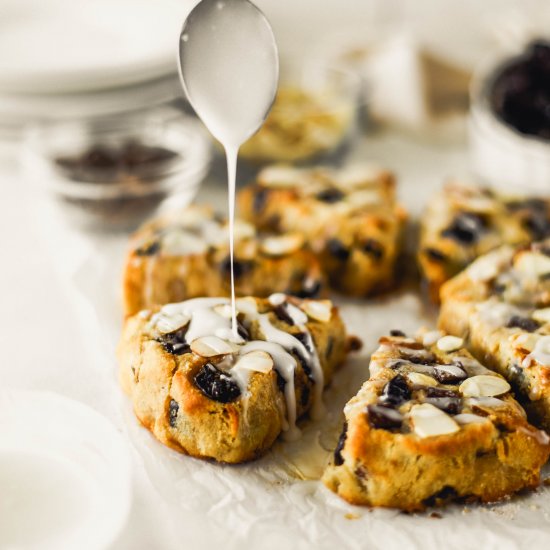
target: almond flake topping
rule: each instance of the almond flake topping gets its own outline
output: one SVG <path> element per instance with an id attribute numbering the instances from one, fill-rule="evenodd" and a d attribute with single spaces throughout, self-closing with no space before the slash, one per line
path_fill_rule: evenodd
<path id="1" fill-rule="evenodd" d="M 422 438 L 434 436 L 450 434 L 459 431 L 460 427 L 451 417 L 441 410 L 431 404 L 426 403 L 414 405 L 411 409 L 410 415 L 413 425 L 413 429 L 415 434 Z"/>
<path id="2" fill-rule="evenodd" d="M 501 395 L 509 392 L 511 388 L 507 381 L 498 376 L 484 375 L 478 375 L 467 379 L 460 385 L 459 390 L 464 397 L 492 397 Z"/>
<path id="3" fill-rule="evenodd" d="M 234 353 L 238 350 L 238 346 L 216 336 L 204 336 L 194 340 L 190 346 L 193 352 L 203 357 L 212 357 Z"/>

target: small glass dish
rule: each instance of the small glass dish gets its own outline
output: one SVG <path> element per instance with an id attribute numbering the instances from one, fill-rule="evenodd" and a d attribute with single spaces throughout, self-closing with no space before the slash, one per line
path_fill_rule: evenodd
<path id="1" fill-rule="evenodd" d="M 25 175 L 32 185 L 32 189 L 51 199 L 70 224 L 80 229 L 92 231 L 129 231 L 151 216 L 169 200 L 171 205 L 184 206 L 192 200 L 208 170 L 211 158 L 210 142 L 201 124 L 175 108 L 161 107 L 151 110 L 85 118 L 71 121 L 39 123 L 29 128 L 25 141 L 22 166 Z"/>
<path id="2" fill-rule="evenodd" d="M 277 162 L 286 163 L 304 163 L 318 161 L 343 148 L 356 133 L 359 105 L 361 94 L 361 82 L 357 75 L 343 68 L 324 66 L 320 64 L 313 64 L 297 67 L 283 61 L 281 67 L 281 75 L 278 93 L 272 108 L 262 128 L 241 147 L 239 157 L 255 164 L 261 164 Z"/>
<path id="3" fill-rule="evenodd" d="M 550 190 L 550 140 L 522 133 L 498 117 L 491 100 L 495 84 L 500 75 L 525 57 L 525 51 L 516 55 L 504 55 L 494 56 L 484 63 L 474 76 L 471 88 L 471 104 L 469 122 L 469 143 L 470 155 L 474 172 L 484 183 L 503 191 L 513 194 L 540 193 L 547 194 Z"/>

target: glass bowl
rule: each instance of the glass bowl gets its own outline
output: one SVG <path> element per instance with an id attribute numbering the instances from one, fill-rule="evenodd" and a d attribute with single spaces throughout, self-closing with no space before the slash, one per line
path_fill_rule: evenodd
<path id="1" fill-rule="evenodd" d="M 278 93 L 270 113 L 261 129 L 240 148 L 239 157 L 255 164 L 263 164 L 276 162 L 295 163 L 305 163 L 319 160 L 340 149 L 355 135 L 361 91 L 361 80 L 351 71 L 341 68 L 317 65 L 293 66 L 283 61 L 281 67 L 281 76 Z"/>
<path id="2" fill-rule="evenodd" d="M 52 201 L 61 215 L 72 225 L 80 229 L 94 231 L 130 231 L 168 202 L 173 206 L 184 206 L 193 199 L 209 167 L 211 156 L 210 142 L 201 124 L 175 108 L 163 107 L 145 111 L 124 113 L 59 122 L 45 122 L 29 127 L 25 141 L 22 163 L 24 174 L 34 190 Z"/>

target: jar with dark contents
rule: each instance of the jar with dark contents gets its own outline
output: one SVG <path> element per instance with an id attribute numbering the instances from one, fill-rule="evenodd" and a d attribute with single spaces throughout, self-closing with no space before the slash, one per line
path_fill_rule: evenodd
<path id="1" fill-rule="evenodd" d="M 550 174 L 550 40 L 540 39 L 533 42 L 516 54 L 500 54 L 493 56 L 475 72 L 471 88 L 471 104 L 469 121 L 470 139 L 470 155 L 474 172 L 483 183 L 510 194 L 524 195 L 530 193 L 547 194 L 549 190 Z"/>
<path id="2" fill-rule="evenodd" d="M 192 200 L 209 167 L 210 147 L 208 138 L 198 122 L 175 109 L 163 108 L 140 113 L 132 113 L 67 122 L 54 122 L 35 125 L 29 132 L 25 148 L 24 169 L 32 189 L 53 200 L 58 210 L 70 224 L 81 229 L 93 231 L 129 231 L 154 214 L 169 199 L 183 207 Z"/>

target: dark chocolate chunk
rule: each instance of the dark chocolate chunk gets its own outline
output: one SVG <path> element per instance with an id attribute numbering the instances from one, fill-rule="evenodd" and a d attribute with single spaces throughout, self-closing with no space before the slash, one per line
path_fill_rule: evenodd
<path id="1" fill-rule="evenodd" d="M 350 255 L 350 251 L 338 238 L 332 238 L 327 240 L 326 244 L 326 248 L 329 253 L 333 256 L 339 260 L 343 262 L 347 261 Z"/>
<path id="2" fill-rule="evenodd" d="M 336 447 L 334 453 L 334 464 L 337 466 L 341 465 L 345 462 L 340 452 L 343 450 L 347 437 L 347 423 L 345 422 L 340 436 Z"/>
<path id="3" fill-rule="evenodd" d="M 392 407 L 396 407 L 400 405 L 411 398 L 411 391 L 405 378 L 400 374 L 398 374 L 386 384 L 379 399 L 380 404 Z"/>
<path id="4" fill-rule="evenodd" d="M 250 339 L 250 333 L 240 320 L 238 318 L 237 323 L 237 331 L 239 335 L 244 339 L 242 340 L 249 341 Z"/>
<path id="5" fill-rule="evenodd" d="M 231 377 L 219 370 L 212 363 L 206 363 L 198 372 L 194 378 L 194 383 L 203 394 L 210 399 L 222 403 L 228 403 L 238 398 L 241 393 L 240 389 L 237 383 L 233 381 Z"/>
<path id="6" fill-rule="evenodd" d="M 442 236 L 454 239 L 455 240 L 462 244 L 471 245 L 477 242 L 485 228 L 485 223 L 482 217 L 476 214 L 464 212 L 457 215 L 452 222 L 450 226 L 442 231 Z"/>
<path id="7" fill-rule="evenodd" d="M 384 249 L 382 245 L 377 241 L 373 239 L 367 239 L 364 243 L 362 247 L 363 252 L 372 257 L 376 260 L 381 260 L 384 255 Z"/>
<path id="8" fill-rule="evenodd" d="M 395 337 L 406 337 L 406 335 L 403 331 L 395 329 L 391 330 L 390 331 L 390 336 Z"/>
<path id="9" fill-rule="evenodd" d="M 334 203 L 340 201 L 344 197 L 344 193 L 340 190 L 334 187 L 330 187 L 317 193 L 316 198 L 320 201 L 328 203 Z"/>
<path id="10" fill-rule="evenodd" d="M 303 408 L 304 406 L 304 408 L 308 405 L 310 394 L 310 390 L 309 386 L 305 385 L 304 385 L 302 389 L 300 401 Z"/>
<path id="11" fill-rule="evenodd" d="M 391 430 L 400 428 L 403 420 L 402 416 L 399 412 L 392 408 L 381 405 L 371 405 L 373 404 L 367 406 L 368 421 L 371 428 L 380 429 Z"/>
<path id="12" fill-rule="evenodd" d="M 528 332 L 534 332 L 540 327 L 540 323 L 528 317 L 524 317 L 517 315 L 513 315 L 509 320 L 506 325 L 507 328 L 519 328 Z"/>
<path id="13" fill-rule="evenodd" d="M 169 423 L 171 427 L 176 427 L 177 417 L 179 409 L 179 405 L 178 404 L 175 400 L 171 399 L 169 405 Z"/>

